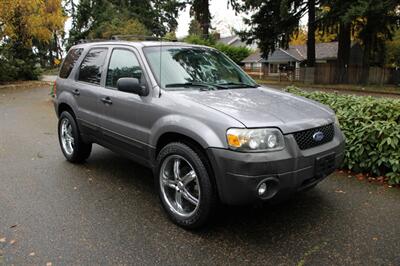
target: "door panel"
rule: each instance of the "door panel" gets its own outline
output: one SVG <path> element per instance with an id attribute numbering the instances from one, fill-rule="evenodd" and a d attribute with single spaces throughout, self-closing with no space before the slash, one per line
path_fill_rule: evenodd
<path id="1" fill-rule="evenodd" d="M 126 77 L 138 78 L 144 86 L 146 83 L 138 58 L 133 50 L 119 48 L 115 48 L 112 52 L 109 62 L 106 78 L 106 88 L 102 89 L 100 97 L 102 100 L 107 98 L 113 103 L 102 102 L 103 110 L 100 122 L 102 128 L 104 141 L 118 149 L 127 153 L 138 161 L 146 163 L 149 159 L 149 148 L 148 144 L 149 128 L 148 124 L 143 123 L 144 114 L 151 104 L 151 96 L 141 97 L 135 94 L 118 91 L 116 88 L 116 84 L 119 78 Z"/>
<path id="2" fill-rule="evenodd" d="M 94 86 L 90 84 L 84 84 L 80 82 L 72 82 L 71 90 L 77 102 L 78 108 L 78 112 L 77 117 L 80 128 L 83 134 L 88 135 L 98 135 L 98 112 L 99 106 L 97 102 L 98 94 L 98 86 Z M 79 95 L 75 94 L 74 93 L 78 91 Z"/>
<path id="3" fill-rule="evenodd" d="M 88 51 L 79 67 L 77 80 L 72 83 L 71 91 L 78 103 L 78 112 L 77 116 L 80 127 L 83 134 L 90 136 L 98 137 L 100 130 L 98 129 L 99 125 L 98 115 L 99 111 L 98 96 L 100 85 L 102 72 L 108 49 L 106 48 L 93 48 Z"/>

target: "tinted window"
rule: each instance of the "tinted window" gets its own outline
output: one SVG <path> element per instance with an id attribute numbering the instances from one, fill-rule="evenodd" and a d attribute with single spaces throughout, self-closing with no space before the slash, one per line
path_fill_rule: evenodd
<path id="1" fill-rule="evenodd" d="M 239 67 L 235 64 L 226 56 L 222 53 L 213 49 L 198 47 L 162 46 L 164 47 L 147 47 L 143 49 L 148 62 L 160 86 L 167 89 L 165 85 L 191 83 L 202 83 L 212 85 L 237 84 L 244 84 L 250 86 L 256 86 L 257 84 Z"/>
<path id="2" fill-rule="evenodd" d="M 82 53 L 83 49 L 84 48 L 80 48 L 78 49 L 71 49 L 67 55 L 60 70 L 59 77 L 63 78 L 67 78 L 71 72 L 76 62 L 79 58 Z"/>
<path id="3" fill-rule="evenodd" d="M 136 56 L 133 52 L 126 50 L 121 49 L 117 49 L 113 51 L 108 68 L 106 82 L 106 86 L 111 87 L 116 87 L 117 82 L 119 78 L 128 77 L 137 78 L 141 82 L 142 75 L 142 71 Z"/>
<path id="4" fill-rule="evenodd" d="M 102 68 L 103 66 L 107 51 L 107 49 L 105 48 L 94 48 L 96 49 L 91 49 L 85 57 L 80 67 L 79 76 L 79 80 L 82 81 L 96 84 L 100 84 Z"/>

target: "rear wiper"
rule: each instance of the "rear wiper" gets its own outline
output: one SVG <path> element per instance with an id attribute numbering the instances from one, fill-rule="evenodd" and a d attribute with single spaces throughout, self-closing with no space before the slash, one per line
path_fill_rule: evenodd
<path id="1" fill-rule="evenodd" d="M 247 83 L 233 82 L 228 82 L 226 83 L 215 84 L 215 86 L 221 86 L 219 87 L 229 88 L 233 87 L 238 88 L 256 88 L 260 86 L 257 84 L 253 85 L 245 84 Z"/>
<path id="2" fill-rule="evenodd" d="M 216 86 L 212 84 L 197 82 L 187 82 L 185 83 L 176 83 L 166 84 L 165 87 L 168 88 L 173 88 L 186 87 L 184 88 L 193 87 L 199 87 L 204 88 L 208 90 L 215 90 L 216 88 Z"/>

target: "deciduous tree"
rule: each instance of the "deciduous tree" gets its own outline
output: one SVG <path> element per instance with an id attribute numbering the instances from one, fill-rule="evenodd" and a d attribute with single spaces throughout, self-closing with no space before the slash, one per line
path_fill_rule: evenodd
<path id="1" fill-rule="evenodd" d="M 37 62 L 37 55 L 45 49 L 51 56 L 54 49 L 49 47 L 53 46 L 52 42 L 62 30 L 64 25 L 65 19 L 61 9 L 61 0 L 15 0 L 11 1 L 3 0 L 0 3 L 0 23 L 3 33 L 1 45 L 4 52 L 3 59 L 7 61 L 7 65 L 11 65 L 13 70 L 9 77 L 21 79 L 33 79 L 37 78 L 37 72 L 34 67 Z"/>
<path id="2" fill-rule="evenodd" d="M 168 32 L 174 31 L 177 26 L 176 18 L 180 9 L 184 8 L 185 2 L 178 0 L 145 0 L 141 1 L 119 0 L 81 0 L 78 5 L 76 11 L 76 26 L 71 29 L 70 34 L 69 46 L 81 39 L 90 37 L 103 38 L 107 38 L 111 35 L 126 34 L 131 34 L 164 36 Z M 105 28 L 107 33 L 102 33 Z"/>

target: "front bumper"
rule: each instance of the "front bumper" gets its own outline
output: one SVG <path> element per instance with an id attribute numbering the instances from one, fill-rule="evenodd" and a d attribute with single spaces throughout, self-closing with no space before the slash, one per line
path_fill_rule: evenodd
<path id="1" fill-rule="evenodd" d="M 284 150 L 272 152 L 254 153 L 246 153 L 233 151 L 224 149 L 210 148 L 207 151 L 215 174 L 219 197 L 223 203 L 235 205 L 252 203 L 252 202 L 265 200 L 283 194 L 292 193 L 306 189 L 318 183 L 331 173 L 342 163 L 344 156 L 344 149 L 345 145 L 344 137 L 339 128 L 335 127 L 335 134 L 333 140 L 325 144 L 312 148 L 304 150 L 300 150 L 292 134 L 285 135 L 285 141 L 286 145 Z M 269 197 L 260 197 L 257 192 L 259 184 L 265 180 L 274 184 L 274 189 L 276 193 L 272 193 Z M 331 158 L 332 167 L 320 171 L 320 165 L 316 164 L 319 158 Z"/>

